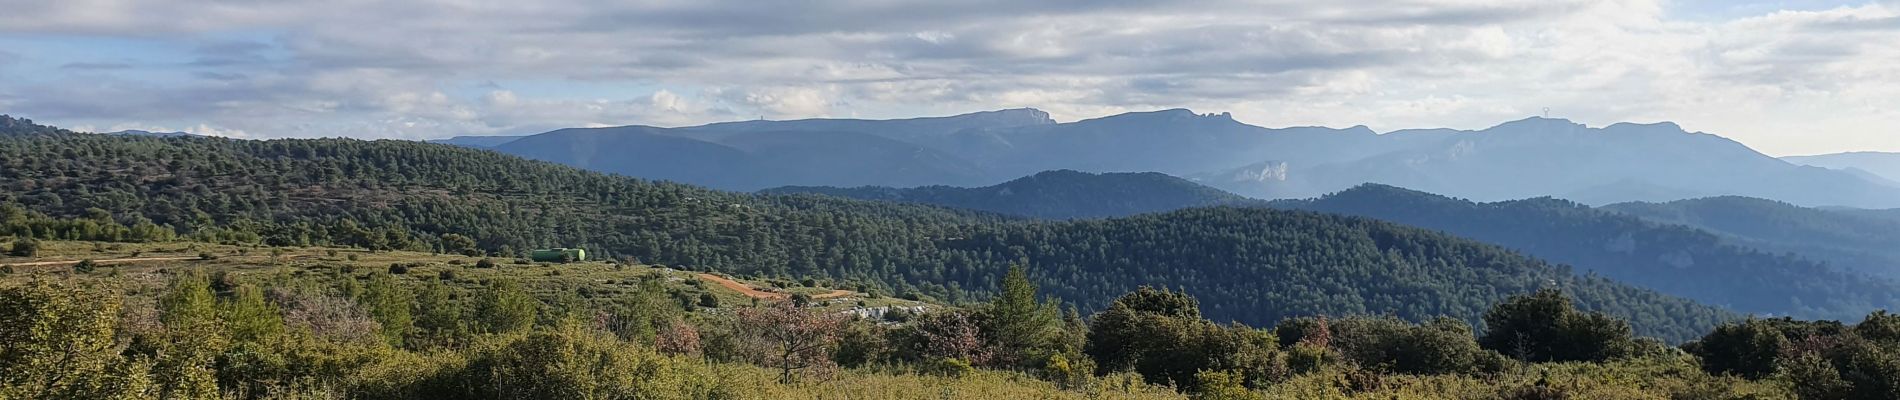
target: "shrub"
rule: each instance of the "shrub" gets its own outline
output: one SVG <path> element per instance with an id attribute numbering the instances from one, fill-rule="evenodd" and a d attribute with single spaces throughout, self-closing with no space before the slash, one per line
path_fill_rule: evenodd
<path id="1" fill-rule="evenodd" d="M 31 238 L 23 238 L 15 240 L 7 254 L 18 257 L 35 257 L 40 247 L 40 243 L 36 240 Z"/>
<path id="2" fill-rule="evenodd" d="M 388 267 L 387 272 L 392 275 L 406 275 L 409 271 L 409 266 L 402 263 L 393 263 Z"/>
<path id="3" fill-rule="evenodd" d="M 957 358 L 943 357 L 935 360 L 925 365 L 922 372 L 930 374 L 955 378 L 960 378 L 968 375 L 974 373 L 974 368 L 970 362 Z"/>
<path id="4" fill-rule="evenodd" d="M 476 268 L 496 268 L 497 264 L 494 260 L 487 258 L 483 258 L 475 263 L 474 266 Z"/>
<path id="5" fill-rule="evenodd" d="M 97 267 L 96 263 L 90 259 L 85 259 L 76 263 L 72 266 L 74 273 L 87 274 L 94 272 Z"/>

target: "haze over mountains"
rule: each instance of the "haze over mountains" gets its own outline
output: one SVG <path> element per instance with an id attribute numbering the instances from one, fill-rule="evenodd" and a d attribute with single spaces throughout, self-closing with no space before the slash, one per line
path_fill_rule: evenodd
<path id="1" fill-rule="evenodd" d="M 1804 206 L 1900 208 L 1900 188 L 1870 172 L 1804 166 L 1767 156 L 1732 140 L 1663 123 L 1590 127 L 1561 119 L 1533 118 L 1508 122 L 1482 130 L 1416 129 L 1379 133 L 1362 126 L 1340 129 L 1316 127 L 1266 128 L 1241 123 L 1225 114 L 1200 114 L 1183 109 L 1128 113 L 1060 124 L 1034 109 L 1013 109 L 944 117 L 892 120 L 817 119 L 788 121 L 742 121 L 678 128 L 635 126 L 560 130 L 523 137 L 459 137 L 441 141 L 623 175 L 683 182 L 733 190 L 754 190 L 782 186 L 980 186 L 1050 170 L 1066 169 L 1087 172 L 1161 172 L 1255 198 L 1310 198 L 1373 182 L 1482 201 L 1551 196 L 1597 205 L 1635 201 L 1663 201 L 1729 195 L 1774 199 Z"/>
<path id="2" fill-rule="evenodd" d="M 1835 169 L 1858 173 L 1870 174 L 1895 184 L 1900 181 L 1900 153 L 1882 152 L 1849 152 L 1821 155 L 1785 157 L 1781 159 L 1797 164 Z"/>

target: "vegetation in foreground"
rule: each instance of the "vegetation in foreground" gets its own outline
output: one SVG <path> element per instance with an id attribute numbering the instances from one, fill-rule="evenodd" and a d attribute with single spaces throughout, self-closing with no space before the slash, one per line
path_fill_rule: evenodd
<path id="1" fill-rule="evenodd" d="M 1208 320 L 1194 296 L 1170 290 L 1139 288 L 1089 318 L 1041 297 L 1021 267 L 997 278 L 1000 293 L 986 302 L 947 306 L 925 305 L 862 294 L 832 300 L 755 303 L 678 271 L 639 265 L 600 263 L 550 265 L 484 261 L 479 257 L 330 249 L 170 244 L 198 247 L 199 259 L 47 264 L 8 268 L 0 278 L 0 398 L 595 398 L 1191 398 L 1212 399 L 1408 398 L 1509 399 L 1890 399 L 1900 394 L 1900 317 L 1878 312 L 1859 323 L 1754 319 L 1727 324 L 1680 348 L 1635 335 L 1626 321 L 1579 309 L 1555 289 L 1512 298 L 1486 311 L 1481 330 L 1452 317 L 1412 323 L 1388 317 L 1288 318 L 1267 329 Z M 39 250 L 63 260 L 117 256 L 112 243 L 42 242 Z M 857 311 L 886 310 L 875 318 Z"/>

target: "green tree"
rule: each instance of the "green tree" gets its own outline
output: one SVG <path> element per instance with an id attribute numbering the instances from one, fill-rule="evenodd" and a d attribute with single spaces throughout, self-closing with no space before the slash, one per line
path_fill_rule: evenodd
<path id="1" fill-rule="evenodd" d="M 418 336 L 427 338 L 430 344 L 445 344 L 454 342 L 462 333 L 464 312 L 462 305 L 455 301 L 453 293 L 447 285 L 440 281 L 433 281 L 424 285 L 416 297 L 414 313 Z"/>
<path id="2" fill-rule="evenodd" d="M 994 347 L 995 360 L 998 364 L 1025 366 L 1029 363 L 1045 360 L 1052 353 L 1051 342 L 1061 329 L 1060 320 L 1053 304 L 1038 303 L 1036 299 L 1037 287 L 1028 277 L 1022 266 L 1012 266 L 1000 282 L 1001 291 L 985 308 L 980 319 L 986 341 Z"/>
<path id="3" fill-rule="evenodd" d="M 233 342 L 272 343 L 283 334 L 285 325 L 279 308 L 265 298 L 262 290 L 253 285 L 241 285 L 236 288 L 230 299 L 222 303 L 222 309 L 220 314 Z"/>
<path id="4" fill-rule="evenodd" d="M 210 279 L 200 271 L 192 270 L 173 278 L 169 286 L 159 299 L 160 321 L 164 324 L 166 341 L 159 353 L 154 369 L 161 397 L 172 399 L 215 399 L 220 393 L 217 384 L 215 364 L 217 356 L 223 352 L 228 343 L 225 330 L 218 315 L 215 298 L 210 288 Z"/>
<path id="5" fill-rule="evenodd" d="M 1628 324 L 1598 312 L 1585 313 L 1575 309 L 1569 297 L 1555 289 L 1544 289 L 1529 295 L 1516 296 L 1496 305 L 1483 316 L 1488 330 L 1479 341 L 1483 347 L 1526 361 L 1538 362 L 1559 361 L 1602 361 L 1628 354 L 1634 347 L 1634 336 Z"/>
<path id="6" fill-rule="evenodd" d="M 476 301 L 475 317 L 479 319 L 481 329 L 488 333 L 507 333 L 525 330 L 533 326 L 536 320 L 539 303 L 512 280 L 498 279 L 489 283 Z"/>
<path id="7" fill-rule="evenodd" d="M 408 288 L 400 283 L 390 274 L 374 273 L 371 277 L 358 302 L 364 306 L 370 314 L 381 326 L 381 333 L 387 343 L 393 346 L 402 346 L 414 327 L 412 311 L 415 306 L 415 296 Z"/>
<path id="8" fill-rule="evenodd" d="M 483 255 L 481 251 L 477 246 L 476 241 L 464 235 L 453 233 L 441 234 L 442 247 L 445 252 L 453 254 L 460 254 L 471 257 Z"/>
<path id="9" fill-rule="evenodd" d="M 19 286 L 0 287 L 0 398 L 37 399 L 67 398 L 71 399 L 123 397 L 143 391 L 143 387 L 114 387 L 113 378 L 139 378 L 120 369 L 127 363 L 114 351 L 114 333 L 121 304 L 119 294 L 107 287 L 36 280 Z"/>

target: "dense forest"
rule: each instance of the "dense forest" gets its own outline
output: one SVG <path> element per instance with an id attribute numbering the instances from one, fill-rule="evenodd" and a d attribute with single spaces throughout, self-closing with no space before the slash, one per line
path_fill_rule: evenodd
<path id="1" fill-rule="evenodd" d="M 1900 284 L 1851 271 L 1846 271 L 1785 253 L 1772 253 L 1734 245 L 1714 234 L 1684 226 L 1656 223 L 1628 215 L 1595 209 L 1568 201 L 1546 198 L 1488 203 L 1479 203 L 1381 185 L 1367 185 L 1313 200 L 1275 202 L 1278 207 L 1363 216 L 1432 229 L 1503 246 L 1540 258 L 1573 266 L 1579 271 L 1746 313 L 1807 318 L 1847 319 L 1900 304 Z"/>
<path id="2" fill-rule="evenodd" d="M 1681 342 L 1730 316 L 1722 311 L 1596 277 L 1573 276 L 1568 270 L 1484 244 L 1383 222 L 1300 212 L 1233 208 L 1196 209 L 1120 220 L 1065 222 L 1012 221 L 998 216 L 926 206 L 849 200 L 809 195 L 747 195 L 606 175 L 479 150 L 416 142 L 333 139 L 256 141 L 207 138 L 147 138 L 70 135 L 6 135 L 0 143 L 0 233 L 51 239 L 145 241 L 181 238 L 205 242 L 345 246 L 377 250 L 416 250 L 512 256 L 535 247 L 577 246 L 618 259 L 745 275 L 850 280 L 892 295 L 957 303 L 979 299 L 996 289 L 988 279 L 1010 264 L 1027 261 L 1046 291 L 1091 312 L 1106 306 L 1111 297 L 1145 284 L 1181 288 L 1200 294 L 1212 319 L 1266 324 L 1288 315 L 1390 314 L 1415 321 L 1447 314 L 1475 324 L 1484 307 L 1513 294 L 1554 286 L 1575 294 L 1582 306 L 1630 319 L 1641 333 Z"/>
<path id="3" fill-rule="evenodd" d="M 1105 218 L 1199 207 L 1255 204 L 1260 202 L 1161 173 L 1089 173 L 1070 170 L 1053 170 L 987 187 L 967 188 L 947 186 L 929 186 L 912 188 L 866 187 L 849 188 L 794 186 L 767 189 L 761 193 L 780 194 L 807 193 L 870 200 L 920 203 L 1022 216 L 1051 219 Z"/>
<path id="4" fill-rule="evenodd" d="M 1603 209 L 1624 213 L 1663 223 L 1691 226 L 1718 234 L 1730 243 L 1774 253 L 1793 253 L 1837 267 L 1893 278 L 1900 278 L 1900 235 L 1900 220 L 1880 217 L 1882 210 L 1837 210 L 1801 207 L 1778 201 L 1740 197 L 1715 197 L 1659 203 L 1627 203 L 1607 205 Z"/>

